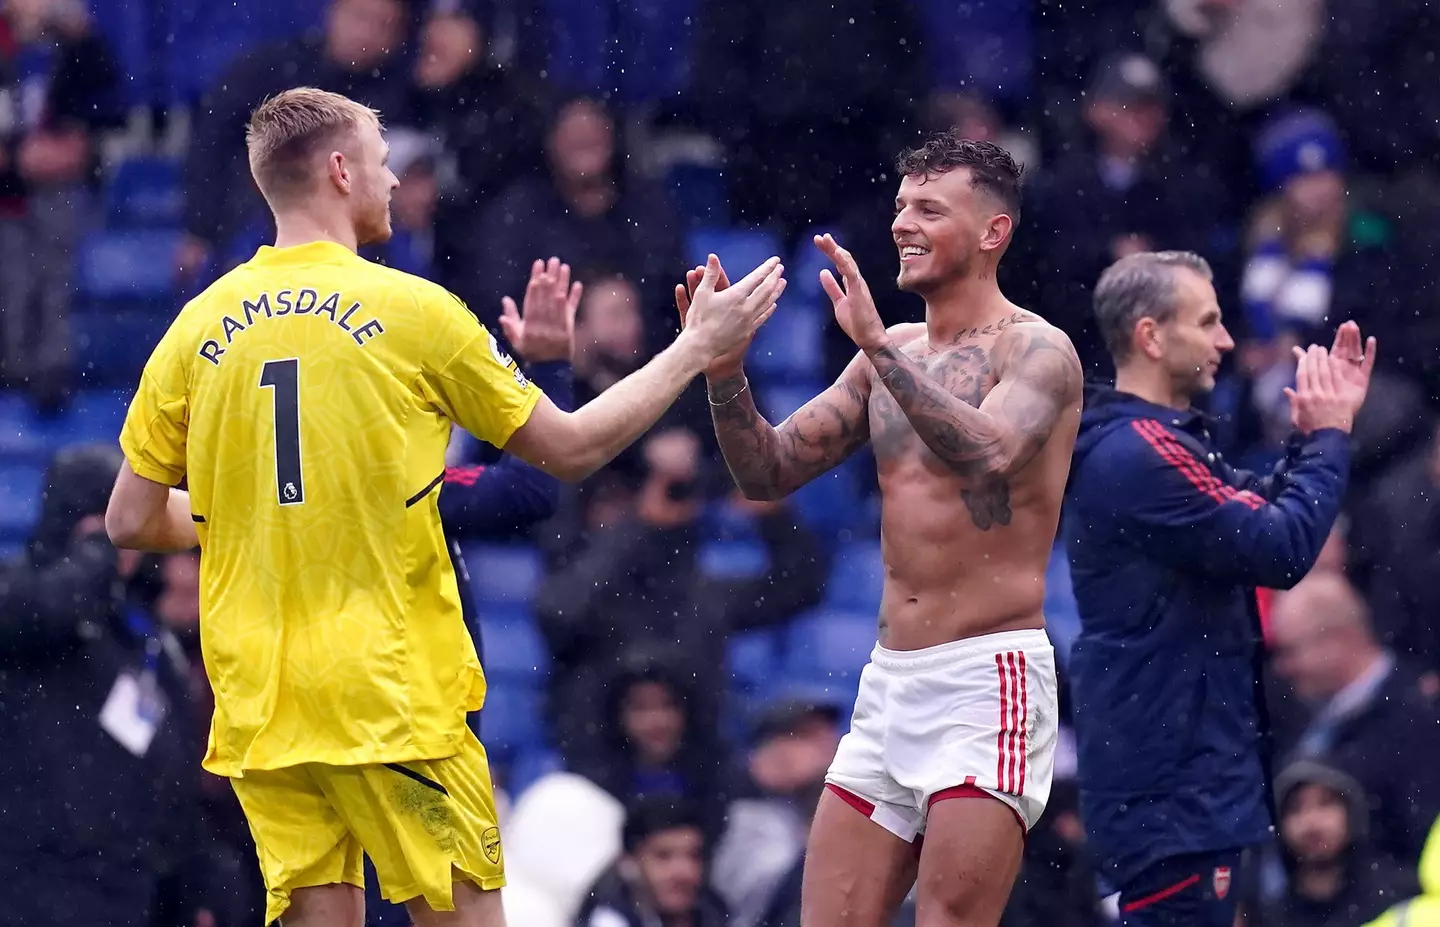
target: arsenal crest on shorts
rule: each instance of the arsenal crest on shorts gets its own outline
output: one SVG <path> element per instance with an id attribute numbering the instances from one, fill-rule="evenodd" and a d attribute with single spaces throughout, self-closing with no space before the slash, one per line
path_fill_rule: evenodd
<path id="1" fill-rule="evenodd" d="M 1232 876 L 1231 867 L 1218 867 L 1214 869 L 1212 881 L 1215 897 L 1220 900 L 1226 899 L 1231 886 Z"/>

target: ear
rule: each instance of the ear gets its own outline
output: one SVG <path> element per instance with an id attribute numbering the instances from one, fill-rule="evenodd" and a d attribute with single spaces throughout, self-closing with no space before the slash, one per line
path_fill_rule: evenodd
<path id="1" fill-rule="evenodd" d="M 992 251 L 1003 248 L 1008 242 L 1013 231 L 1014 225 L 1012 217 L 1002 213 L 992 217 L 983 232 L 980 242 L 980 251 Z"/>
<path id="2" fill-rule="evenodd" d="M 1141 318 L 1136 324 L 1133 336 L 1133 346 L 1135 350 L 1152 360 L 1160 360 L 1164 355 L 1164 334 L 1157 322 L 1151 317 L 1146 316 Z"/>
<path id="3" fill-rule="evenodd" d="M 348 164 L 343 154 L 338 151 L 332 151 L 327 159 L 327 174 L 330 180 L 341 193 L 349 193 L 351 188 L 351 177 Z"/>

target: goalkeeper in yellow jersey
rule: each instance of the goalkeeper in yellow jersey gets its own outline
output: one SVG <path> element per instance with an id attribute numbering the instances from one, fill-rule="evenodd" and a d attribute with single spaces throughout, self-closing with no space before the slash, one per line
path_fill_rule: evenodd
<path id="1" fill-rule="evenodd" d="M 389 200 L 396 185 L 377 113 L 339 95 L 297 87 L 258 106 L 246 131 L 251 173 L 275 216 L 277 238 L 183 307 L 146 364 L 121 434 L 125 460 L 105 517 L 110 538 L 119 547 L 157 552 L 202 548 L 201 640 L 216 703 L 204 768 L 230 778 L 253 832 L 268 893 L 267 923 L 360 927 L 363 921 L 362 853 L 372 856 L 384 897 L 407 904 L 416 925 L 502 926 L 503 857 L 486 754 L 464 721 L 484 700 L 485 682 L 467 629 L 436 503 L 452 423 L 557 477 L 576 481 L 600 468 L 650 427 L 709 362 L 743 342 L 769 316 L 785 284 L 777 258 L 717 294 L 719 263 L 712 257 L 681 336 L 654 360 L 576 412 L 563 412 L 548 400 L 458 299 L 430 282 L 365 261 L 355 249 L 390 236 Z"/>

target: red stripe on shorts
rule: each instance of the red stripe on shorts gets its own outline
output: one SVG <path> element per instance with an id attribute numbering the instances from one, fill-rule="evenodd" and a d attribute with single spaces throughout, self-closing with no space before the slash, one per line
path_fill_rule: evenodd
<path id="1" fill-rule="evenodd" d="M 867 818 L 871 817 L 875 810 L 875 805 L 868 801 L 843 788 L 832 783 L 827 783 L 826 788 L 832 792 L 843 801 L 859 812 Z"/>
<path id="2" fill-rule="evenodd" d="M 1003 655 L 997 653 L 995 657 L 1000 684 L 1000 720 L 999 731 L 997 735 L 997 791 L 1006 791 L 1005 783 L 1006 763 L 1006 730 L 1008 722 L 1009 709 L 1008 702 L 1008 691 L 1009 683 Z"/>
<path id="3" fill-rule="evenodd" d="M 1009 777 L 1009 791 L 1020 794 L 1020 774 L 1025 762 L 1025 753 L 1021 750 L 1020 735 L 1020 671 L 1014 654 L 1006 654 L 1005 661 L 1009 666 L 1009 740 L 1009 757 L 1012 767 Z"/>
<path id="4" fill-rule="evenodd" d="M 1021 662 L 1016 675 L 1020 681 L 1020 786 L 1015 791 L 1015 795 L 1025 795 L 1025 765 L 1030 759 L 1030 744 L 1027 739 L 1027 729 L 1030 725 L 1030 688 L 1025 670 L 1025 652 L 1021 651 L 1014 655 Z"/>
<path id="5" fill-rule="evenodd" d="M 1015 713 L 1020 710 L 1020 692 L 1015 691 L 1015 654 L 1005 654 L 1005 682 L 1009 696 L 1005 703 L 1005 720 L 1002 728 L 1005 732 L 1005 787 L 1000 792 L 1015 792 Z"/>
<path id="6" fill-rule="evenodd" d="M 932 795 L 927 805 L 927 810 L 939 802 L 951 799 L 974 798 L 983 798 L 999 802 L 1012 812 L 1022 830 L 1022 834 L 1028 838 L 1028 827 L 1018 811 L 1008 803 L 1002 801 L 994 795 L 975 786 L 972 781 L 973 777 L 967 777 L 967 782 L 963 785 L 942 790 Z"/>

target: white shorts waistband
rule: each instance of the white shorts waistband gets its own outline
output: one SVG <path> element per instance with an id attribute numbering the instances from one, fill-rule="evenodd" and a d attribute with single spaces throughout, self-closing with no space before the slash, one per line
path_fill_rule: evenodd
<path id="1" fill-rule="evenodd" d="M 895 651 L 876 645 L 871 655 L 871 663 L 891 673 L 921 672 L 975 660 L 993 661 L 996 654 L 1017 651 L 1033 653 L 1052 651 L 1052 644 L 1045 629 L 1024 629 L 976 636 L 917 650 Z"/>

